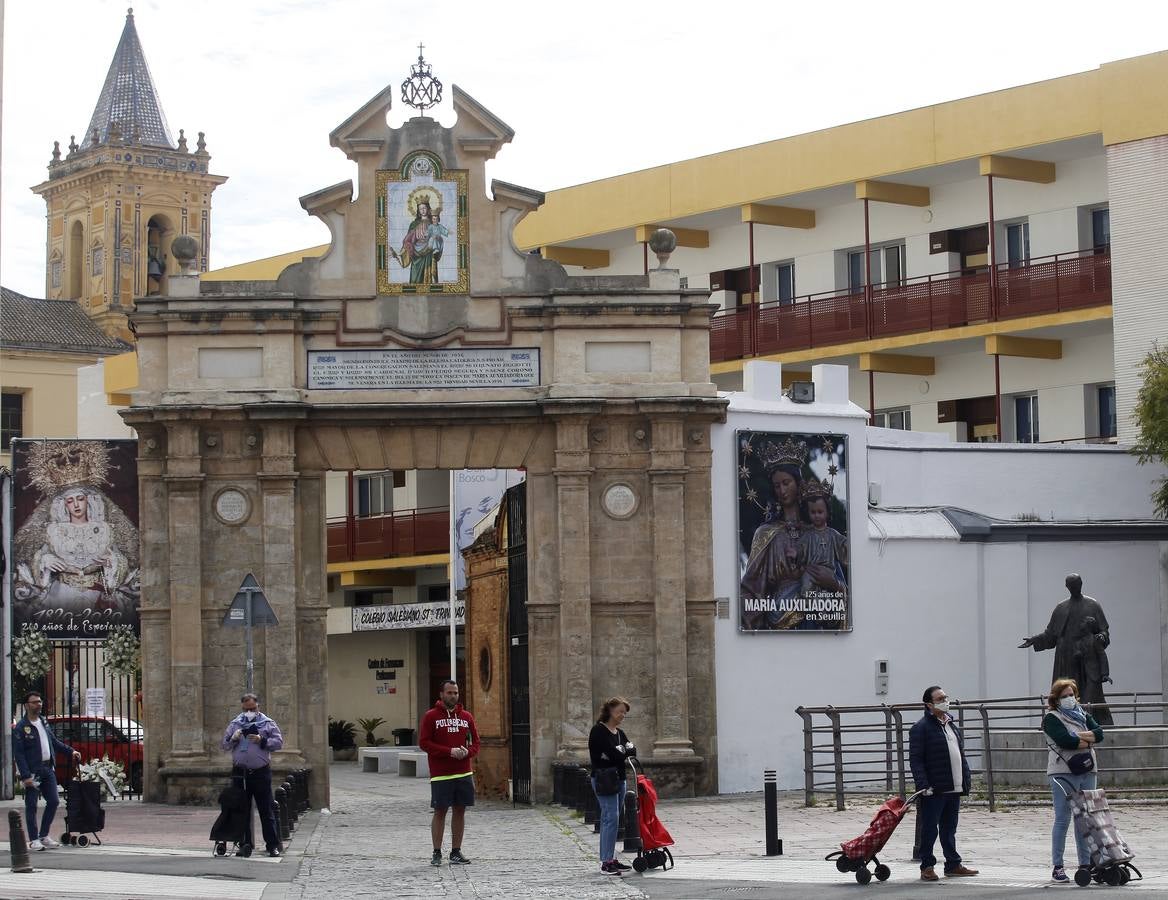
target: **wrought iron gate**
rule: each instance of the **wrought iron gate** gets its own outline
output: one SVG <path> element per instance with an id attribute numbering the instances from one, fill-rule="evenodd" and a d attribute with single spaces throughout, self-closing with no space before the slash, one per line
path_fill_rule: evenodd
<path id="1" fill-rule="evenodd" d="M 141 796 L 144 753 L 144 733 L 140 721 L 139 698 L 133 676 L 112 675 L 102 664 L 102 643 L 98 641 L 57 641 L 52 644 L 52 667 L 41 685 L 32 684 L 33 689 L 43 688 L 44 714 L 59 739 L 80 751 L 83 763 L 106 756 L 124 767 L 127 782 L 123 796 Z M 57 757 L 58 777 L 69 777 L 68 761 L 63 757 Z"/>
<path id="2" fill-rule="evenodd" d="M 522 483 L 506 491 L 508 534 L 508 617 L 511 729 L 511 773 L 514 804 L 531 804 L 531 739 L 528 656 L 527 584 L 526 497 L 526 484 Z"/>

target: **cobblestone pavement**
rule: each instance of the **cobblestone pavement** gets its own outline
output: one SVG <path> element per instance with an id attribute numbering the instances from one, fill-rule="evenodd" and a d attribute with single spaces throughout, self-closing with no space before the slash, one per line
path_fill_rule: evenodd
<path id="1" fill-rule="evenodd" d="M 360 772 L 351 764 L 334 766 L 331 771 L 332 815 L 322 817 L 315 834 L 308 840 L 299 872 L 287 893 L 288 900 L 316 900 L 320 898 L 504 898 L 640 898 L 645 896 L 627 880 L 599 874 L 595 839 L 570 825 L 571 815 L 545 806 L 511 808 L 510 804 L 482 801 L 468 811 L 463 851 L 473 861 L 467 866 L 430 866 L 431 841 L 428 780 Z M 443 850 L 448 855 L 451 846 L 448 826 Z"/>
<path id="2" fill-rule="evenodd" d="M 614 879 L 596 874 L 596 835 L 572 811 L 552 806 L 514 809 L 507 804 L 483 802 L 469 812 L 465 851 L 474 862 L 468 867 L 429 866 L 428 785 L 425 780 L 363 773 L 346 764 L 332 768 L 333 815 L 325 817 L 306 846 L 302 866 L 288 892 L 288 898 L 323 898 L 342 891 L 349 897 L 547 897 L 582 898 L 632 897 L 811 896 L 858 889 L 851 875 L 841 875 L 822 856 L 863 831 L 879 803 L 860 799 L 843 812 L 826 805 L 806 809 L 799 794 L 780 795 L 779 821 L 785 852 L 780 858 L 765 858 L 761 793 L 663 802 L 658 812 L 676 840 L 676 869 Z M 990 812 L 984 807 L 964 807 L 958 839 L 965 860 L 983 872 L 978 878 L 939 883 L 948 896 L 1027 896 L 1049 886 L 1050 806 L 1039 804 Z M 1146 880 L 1135 887 L 1143 896 L 1168 898 L 1168 806 L 1160 804 L 1114 804 L 1117 823 L 1137 855 Z M 892 838 L 882 858 L 894 870 L 889 884 L 871 886 L 887 898 L 930 888 L 918 881 L 918 864 L 911 861 L 913 821 L 911 814 Z M 1073 837 L 1068 838 L 1068 859 L 1074 859 Z"/>

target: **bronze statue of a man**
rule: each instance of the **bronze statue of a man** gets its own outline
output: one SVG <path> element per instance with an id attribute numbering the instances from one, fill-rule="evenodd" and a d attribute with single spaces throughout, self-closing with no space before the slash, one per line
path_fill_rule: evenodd
<path id="1" fill-rule="evenodd" d="M 1114 724 L 1103 693 L 1103 682 L 1111 682 L 1106 650 L 1110 642 L 1108 622 L 1101 606 L 1095 599 L 1082 594 L 1082 577 L 1073 573 L 1067 576 L 1066 583 L 1070 596 L 1055 607 L 1048 625 L 1042 633 L 1022 640 L 1020 648 L 1034 647 L 1035 652 L 1055 648 L 1052 679 L 1071 678 L 1077 681 L 1081 702 L 1093 704 L 1091 713 L 1101 726 Z"/>

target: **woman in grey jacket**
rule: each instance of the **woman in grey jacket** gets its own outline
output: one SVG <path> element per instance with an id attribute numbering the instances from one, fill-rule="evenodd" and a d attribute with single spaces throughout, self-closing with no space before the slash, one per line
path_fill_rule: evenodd
<path id="1" fill-rule="evenodd" d="M 1061 678 L 1054 682 L 1047 699 L 1048 710 L 1043 719 L 1043 728 L 1049 748 L 1047 772 L 1051 787 L 1055 816 L 1052 831 L 1052 880 L 1058 883 L 1066 883 L 1070 880 L 1064 869 L 1063 858 L 1066 836 L 1072 813 L 1067 790 L 1072 787 L 1079 790 L 1095 789 L 1097 783 L 1094 745 L 1103 740 L 1103 731 L 1098 722 L 1079 705 L 1078 685 L 1073 679 Z M 1074 774 L 1070 772 L 1069 761 L 1075 754 L 1089 752 L 1093 763 L 1090 771 Z M 1080 867 L 1090 865 L 1090 852 L 1076 831 L 1076 846 Z"/>

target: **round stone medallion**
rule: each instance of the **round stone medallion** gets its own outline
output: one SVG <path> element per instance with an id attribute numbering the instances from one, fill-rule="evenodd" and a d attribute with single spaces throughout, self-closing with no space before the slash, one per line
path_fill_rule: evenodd
<path id="1" fill-rule="evenodd" d="M 608 515 L 616 519 L 627 519 L 635 513 L 638 505 L 638 498 L 632 487 L 624 483 L 614 483 L 605 489 L 602 498 L 602 504 L 605 511 Z"/>
<path id="2" fill-rule="evenodd" d="M 223 489 L 216 494 L 213 501 L 214 513 L 221 522 L 228 525 L 239 525 L 246 521 L 250 514 L 250 502 L 245 492 L 237 488 L 229 487 Z"/>

